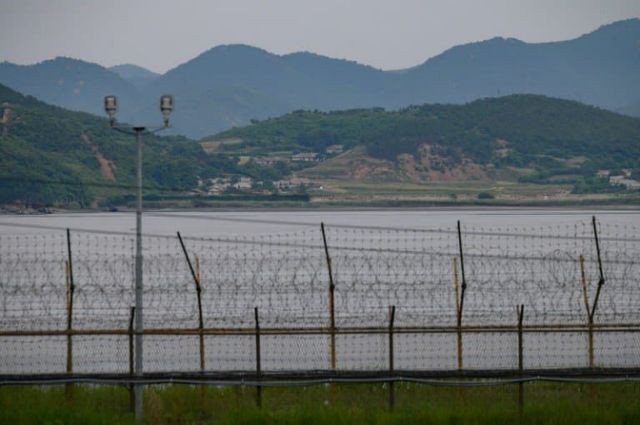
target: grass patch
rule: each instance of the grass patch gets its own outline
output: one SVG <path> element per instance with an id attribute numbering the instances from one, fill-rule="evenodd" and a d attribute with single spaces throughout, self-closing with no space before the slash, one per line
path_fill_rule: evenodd
<path id="1" fill-rule="evenodd" d="M 396 401 L 395 408 L 391 411 L 388 405 L 388 386 L 383 384 L 341 384 L 288 388 L 264 388 L 263 393 L 263 409 L 257 409 L 255 402 L 255 389 L 250 387 L 221 388 L 180 385 L 166 385 L 147 387 L 145 394 L 145 424 L 349 424 L 354 423 L 377 424 L 510 424 L 518 422 L 520 416 L 517 402 L 518 392 L 516 384 L 493 387 L 463 388 L 436 387 L 412 384 L 395 384 Z M 64 387 L 8 386 L 0 388 L 0 424 L 134 424 L 134 418 L 129 411 L 129 396 L 126 388 L 119 386 L 98 386 L 84 385 L 75 387 L 72 401 L 66 400 Z M 640 424 L 640 384 L 632 383 L 600 384 L 596 385 L 578 384 L 533 383 L 525 385 L 525 405 L 523 422 L 529 424 Z"/>

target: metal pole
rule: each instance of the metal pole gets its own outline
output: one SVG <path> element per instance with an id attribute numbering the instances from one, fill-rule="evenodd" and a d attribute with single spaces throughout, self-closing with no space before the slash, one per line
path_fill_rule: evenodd
<path id="1" fill-rule="evenodd" d="M 336 370 L 336 343 L 335 332 L 336 328 L 335 321 L 335 306 L 334 301 L 335 285 L 333 279 L 331 259 L 329 254 L 324 223 L 321 223 L 321 228 L 328 271 L 330 284 L 329 287 L 329 302 L 330 324 L 330 353 L 331 369 Z"/>
<path id="2" fill-rule="evenodd" d="M 454 283 L 455 297 L 455 306 L 456 318 L 458 315 L 459 310 L 460 312 L 460 304 L 459 283 L 458 268 L 457 261 L 457 257 L 454 257 L 453 260 Z"/>
<path id="3" fill-rule="evenodd" d="M 584 265 L 584 257 L 580 254 L 579 260 L 581 276 L 581 281 L 583 293 L 583 299 L 585 306 L 587 318 L 588 336 L 588 363 L 589 367 L 593 367 L 594 363 L 593 350 L 593 322 L 592 317 L 590 311 L 588 297 L 588 288 L 586 279 L 586 275 Z"/>
<path id="4" fill-rule="evenodd" d="M 136 220 L 136 246 L 135 269 L 135 306 L 136 310 L 135 319 L 135 373 L 138 378 L 141 378 L 143 374 L 143 266 L 142 243 L 142 159 L 143 149 L 142 134 L 146 129 L 143 127 L 135 127 L 133 130 L 135 131 L 137 144 L 137 197 Z M 135 416 L 137 421 L 141 421 L 143 417 L 143 387 L 140 383 L 134 386 L 135 408 Z"/>
<path id="5" fill-rule="evenodd" d="M 594 367 L 594 345 L 593 322 L 590 318 L 588 326 L 588 359 L 589 367 L 592 368 Z"/>
<path id="6" fill-rule="evenodd" d="M 455 293 L 455 297 L 457 328 L 457 361 L 458 369 L 462 369 L 463 365 L 462 360 L 462 337 L 461 320 L 460 299 L 459 282 L 457 257 L 454 257 L 453 260 L 454 284 Z"/>
<path id="7" fill-rule="evenodd" d="M 599 271 L 599 279 L 595 297 L 590 317 L 592 323 L 597 307 L 601 289 L 605 282 L 602 265 L 601 254 L 598 235 L 596 220 L 595 216 L 592 216 L 592 222 L 595 241 L 597 256 Z"/>
<path id="8" fill-rule="evenodd" d="M 203 332 L 204 326 L 202 309 L 201 294 L 201 286 L 200 284 L 201 280 L 200 261 L 198 256 L 196 254 L 195 259 L 195 263 L 196 273 L 198 285 L 198 298 L 199 320 L 199 328 L 200 333 L 199 337 L 200 347 L 200 367 L 202 372 L 206 371 L 205 370 L 205 351 L 204 336 Z M 206 387 L 202 386 L 203 390 Z"/>
<path id="9" fill-rule="evenodd" d="M 581 283 L 583 294 L 583 300 L 588 320 L 590 319 L 590 311 L 588 297 L 588 290 L 584 262 L 585 261 L 583 255 L 579 255 L 579 259 L 581 278 Z"/>
<path id="10" fill-rule="evenodd" d="M 458 314 L 457 315 L 458 339 L 457 349 L 458 353 L 458 369 L 463 370 L 463 346 L 462 323 L 462 318 L 464 303 L 464 297 L 467 285 L 466 280 L 465 272 L 462 240 L 461 233 L 461 224 L 459 220 L 457 222 L 457 231 L 458 235 L 459 249 L 461 272 L 462 281 Z M 457 268 L 456 270 L 456 276 L 457 274 Z"/>
<path id="11" fill-rule="evenodd" d="M 129 344 L 129 373 L 132 378 L 134 375 L 134 327 L 135 307 L 131 307 L 130 314 L 130 318 L 128 330 Z M 130 405 L 131 412 L 135 412 L 135 402 L 134 385 L 129 385 Z"/>
<path id="12" fill-rule="evenodd" d="M 73 319 L 73 302 L 75 287 L 74 281 L 72 255 L 70 231 L 67 227 L 66 231 L 67 241 L 67 250 L 68 258 L 66 264 L 67 290 L 67 358 L 66 370 L 68 374 L 72 374 L 73 370 L 73 354 L 72 335 L 71 335 Z M 66 398 L 70 401 L 73 397 L 73 385 L 68 383 L 65 387 Z"/>
<path id="13" fill-rule="evenodd" d="M 459 245 L 459 249 L 462 280 L 461 287 L 460 308 L 460 312 L 458 321 L 461 326 L 462 313 L 464 304 L 464 296 L 467 285 L 466 282 L 464 263 L 463 249 L 461 233 L 461 224 L 459 219 L 457 223 L 457 228 Z"/>
<path id="14" fill-rule="evenodd" d="M 595 216 L 592 216 L 592 223 L 596 248 L 599 273 L 599 279 L 593 304 L 589 319 L 589 367 L 594 368 L 594 355 L 593 351 L 594 343 L 593 326 L 595 313 L 597 308 L 601 290 L 605 282 L 602 265 L 601 254 L 598 235 L 597 225 Z"/>
<path id="15" fill-rule="evenodd" d="M 520 305 L 518 311 L 517 310 L 518 316 L 518 367 L 520 374 L 520 378 L 522 378 L 524 368 L 523 355 L 523 327 L 524 309 L 524 305 Z M 519 415 L 520 423 L 522 423 L 524 410 L 524 384 L 521 380 L 519 383 L 518 399 Z"/>
<path id="16" fill-rule="evenodd" d="M 200 368 L 203 373 L 205 369 L 205 358 L 204 337 L 203 330 L 204 326 L 203 317 L 201 297 L 201 289 L 199 261 L 198 257 L 196 255 L 196 266 L 197 270 L 193 267 L 185 245 L 179 231 L 177 235 L 191 273 L 194 282 L 196 287 L 197 303 L 198 309 L 200 352 Z"/>
<path id="17" fill-rule="evenodd" d="M 256 379 L 258 382 L 261 378 L 261 358 L 260 337 L 260 333 L 259 316 L 258 307 L 254 307 L 255 323 L 255 337 L 256 359 Z M 260 408 L 262 407 L 262 387 L 258 384 L 256 387 L 256 399 L 257 407 Z"/>
<path id="18" fill-rule="evenodd" d="M 390 307 L 389 328 L 388 336 L 389 340 L 389 377 L 392 378 L 394 373 L 394 337 L 393 330 L 394 332 L 395 309 L 395 305 Z M 394 381 L 389 381 L 389 404 L 390 410 L 393 410 L 395 403 Z"/>

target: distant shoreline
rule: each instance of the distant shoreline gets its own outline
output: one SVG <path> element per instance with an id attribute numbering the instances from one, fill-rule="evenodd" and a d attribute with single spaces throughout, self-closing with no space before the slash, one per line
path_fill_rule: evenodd
<path id="1" fill-rule="evenodd" d="M 201 213 L 224 212 L 265 212 L 269 211 L 278 212 L 313 211 L 342 211 L 347 212 L 370 211 L 404 211 L 408 210 L 417 211 L 493 211 L 515 212 L 520 211 L 554 211 L 563 212 L 597 210 L 603 210 L 615 212 L 630 212 L 634 213 L 640 211 L 640 204 L 621 203 L 561 204 L 554 203 L 544 204 L 537 203 L 512 205 L 498 203 L 494 204 L 482 204 L 472 205 L 468 204 L 422 205 L 393 205 L 389 206 L 371 205 L 358 205 L 350 204 L 341 205 L 337 204 L 327 205 L 310 204 L 302 206 L 298 205 L 225 205 L 206 207 L 145 207 L 143 212 Z M 47 213 L 36 210 L 27 210 L 23 212 L 10 211 L 4 208 L 0 209 L 0 216 L 40 216 L 96 213 L 103 214 L 134 213 L 136 208 L 125 207 L 112 211 L 101 209 L 79 209 L 47 208 Z"/>

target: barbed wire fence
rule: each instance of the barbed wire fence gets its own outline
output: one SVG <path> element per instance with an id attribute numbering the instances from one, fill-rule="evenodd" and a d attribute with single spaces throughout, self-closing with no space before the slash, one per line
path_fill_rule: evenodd
<path id="1" fill-rule="evenodd" d="M 144 236 L 144 377 L 133 376 L 134 235 L 114 232 L 64 231 L 42 228 L 39 232 L 0 236 L 0 383 L 94 382 L 139 383 L 174 382 L 265 385 L 292 385 L 321 382 L 411 381 L 446 384 L 512 383 L 535 379 L 639 378 L 640 374 L 640 229 L 636 225 L 604 224 L 593 221 L 526 227 L 483 227 L 454 223 L 450 227 L 418 229 L 320 225 L 284 233 L 215 238 L 150 235 Z"/>

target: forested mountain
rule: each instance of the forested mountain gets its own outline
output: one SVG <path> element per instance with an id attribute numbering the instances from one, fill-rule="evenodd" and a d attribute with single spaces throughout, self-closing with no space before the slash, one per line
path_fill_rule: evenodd
<path id="1" fill-rule="evenodd" d="M 114 72 L 127 81 L 131 83 L 138 88 L 141 88 L 146 86 L 159 77 L 160 75 L 145 68 L 131 64 L 123 64 L 108 68 L 109 70 Z"/>
<path id="2" fill-rule="evenodd" d="M 107 202 L 111 198 L 133 193 L 130 187 L 134 182 L 136 150 L 135 138 L 111 131 L 107 120 L 86 113 L 70 111 L 46 104 L 32 97 L 24 96 L 0 84 L 0 188 L 0 204 L 17 202 L 29 205 L 70 205 L 88 206 L 97 201 Z M 156 188 L 187 189 L 195 186 L 199 175 L 205 175 L 212 169 L 198 143 L 181 137 L 167 137 L 145 136 L 144 165 L 144 182 L 151 192 Z"/>
<path id="3" fill-rule="evenodd" d="M 593 32 L 568 41 L 532 44 L 513 39 L 496 38 L 486 41 L 455 47 L 408 71 L 402 85 L 405 91 L 404 101 L 410 103 L 438 102 L 455 103 L 467 102 L 480 98 L 518 93 L 541 94 L 554 97 L 569 99 L 614 110 L 631 103 L 640 101 L 640 19 L 632 19 L 604 26 Z"/>
<path id="4" fill-rule="evenodd" d="M 21 93 L 34 96 L 47 103 L 73 110 L 103 115 L 103 99 L 106 94 L 115 94 L 120 98 L 123 108 L 131 108 L 137 100 L 137 91 L 135 87 L 115 73 L 99 65 L 71 58 L 58 57 L 35 65 L 16 65 L 5 62 L 0 64 L 0 83 Z"/>
<path id="5" fill-rule="evenodd" d="M 299 109 L 329 110 L 372 107 L 398 108 L 425 103 L 462 103 L 485 97 L 513 94 L 537 94 L 574 100 L 612 110 L 635 114 L 640 98 L 640 19 L 632 19 L 611 24 L 573 40 L 537 44 L 500 38 L 454 47 L 416 67 L 399 71 L 383 71 L 353 62 L 334 59 L 305 52 L 285 55 L 276 55 L 254 47 L 239 45 L 218 46 L 160 76 L 147 76 L 144 85 L 134 78 L 134 69 L 128 66 L 112 71 L 94 64 L 61 58 L 29 66 L 19 66 L 6 63 L 0 64 L 0 83 L 55 104 L 74 109 L 101 114 L 101 100 L 106 93 L 121 96 L 121 119 L 139 122 L 154 122 L 157 118 L 157 100 L 160 95 L 171 92 L 176 98 L 173 132 L 193 137 L 199 137 L 232 127 Z"/>
<path id="6" fill-rule="evenodd" d="M 384 82 L 385 74 L 381 71 L 352 62 L 327 58 L 307 53 L 278 56 L 257 48 L 243 45 L 232 45 L 213 48 L 194 59 L 168 72 L 153 83 L 148 89 L 156 97 L 163 93 L 174 93 L 179 104 L 175 114 L 176 127 L 194 136 L 203 136 L 211 133 L 208 129 L 221 129 L 248 123 L 248 119 L 277 116 L 298 108 L 306 108 L 328 110 L 377 104 L 376 89 Z"/>
<path id="7" fill-rule="evenodd" d="M 296 111 L 278 118 L 270 119 L 223 132 L 211 138 L 212 140 L 241 139 L 242 145 L 234 145 L 234 149 L 254 147 L 267 151 L 282 149 L 322 152 L 331 144 L 343 144 L 347 149 L 364 144 L 369 155 L 382 159 L 395 160 L 402 154 L 417 156 L 424 155 L 426 145 L 431 152 L 454 165 L 466 160 L 485 166 L 531 167 L 537 169 L 568 168 L 566 161 L 573 162 L 576 167 L 592 172 L 599 168 L 640 168 L 640 120 L 576 102 L 535 95 L 512 95 L 507 97 L 482 99 L 463 105 L 428 104 L 390 111 L 379 108 L 331 112 L 307 111 Z"/>

